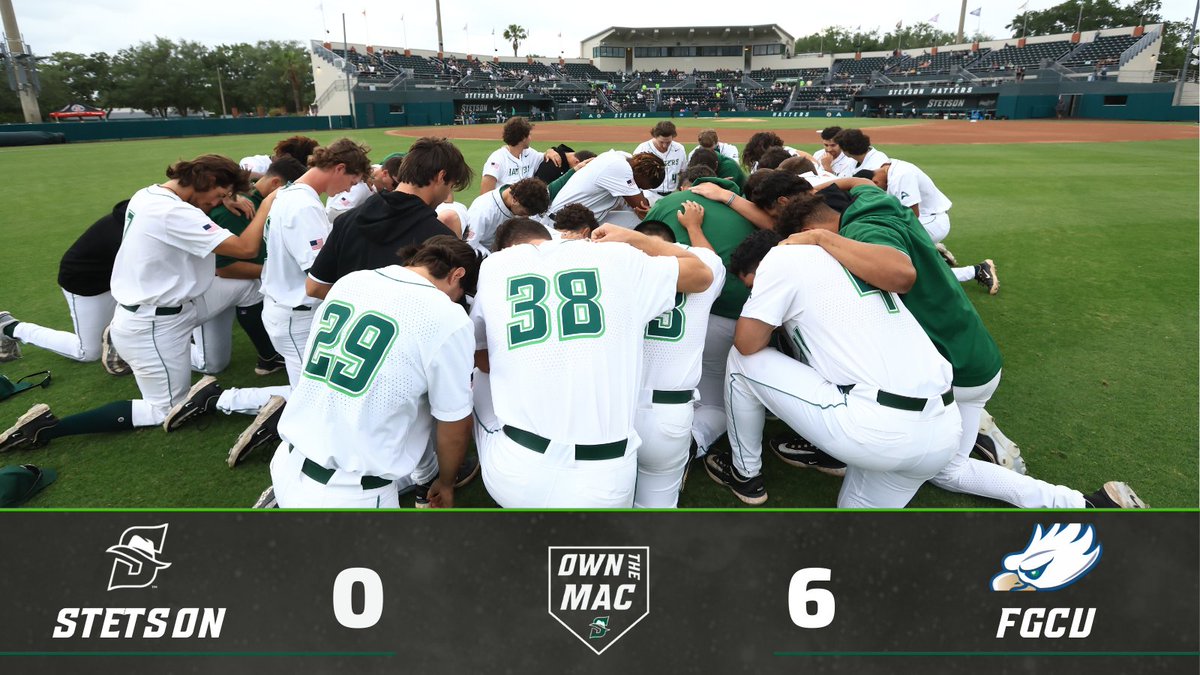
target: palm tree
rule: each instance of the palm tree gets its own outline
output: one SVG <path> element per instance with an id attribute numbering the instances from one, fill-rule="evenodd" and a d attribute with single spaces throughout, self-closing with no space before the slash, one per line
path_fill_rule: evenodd
<path id="1" fill-rule="evenodd" d="M 518 55 L 519 44 L 528 38 L 528 32 L 522 27 L 514 23 L 507 27 L 503 33 L 504 38 L 512 43 L 514 58 Z"/>

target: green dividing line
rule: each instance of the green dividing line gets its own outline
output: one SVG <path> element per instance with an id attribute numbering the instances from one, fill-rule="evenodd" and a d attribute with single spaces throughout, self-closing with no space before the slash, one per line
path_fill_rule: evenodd
<path id="1" fill-rule="evenodd" d="M 191 657 L 395 657 L 395 651 L 379 652 L 293 652 L 286 651 L 272 652 L 219 652 L 167 651 L 145 652 L 115 651 L 14 651 L 12 652 L 0 652 L 0 657 L 32 657 L 55 656 L 88 657 L 170 657 L 174 656 Z"/>
<path id="2" fill-rule="evenodd" d="M 1011 651 L 957 651 L 931 651 L 927 652 L 905 651 L 831 651 L 827 652 L 775 652 L 774 656 L 791 657 L 1110 657 L 1200 657 L 1200 651 L 1091 651 L 1087 652 L 1055 651 L 1034 652 L 1030 651 L 1017 652 Z"/>

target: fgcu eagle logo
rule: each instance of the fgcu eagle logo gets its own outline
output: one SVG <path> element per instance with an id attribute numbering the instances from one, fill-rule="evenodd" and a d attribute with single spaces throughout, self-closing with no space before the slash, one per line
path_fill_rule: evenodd
<path id="1" fill-rule="evenodd" d="M 107 552 L 115 556 L 108 586 L 109 591 L 124 588 L 145 588 L 154 583 L 158 570 L 171 566 L 169 562 L 160 561 L 157 556 L 162 553 L 168 527 L 168 523 L 155 526 L 137 526 L 126 529 L 120 538 L 118 545 L 108 547 Z"/>
<path id="2" fill-rule="evenodd" d="M 1093 526 L 1076 523 L 1053 524 L 1047 531 L 1038 525 L 1024 550 L 1005 556 L 1002 562 L 1003 571 L 992 578 L 991 585 L 993 591 L 1055 591 L 1075 583 L 1089 572 L 1098 562 L 1102 553 L 1102 547 L 1098 540 Z"/>
<path id="3" fill-rule="evenodd" d="M 649 547 L 551 547 L 549 551 L 549 613 L 581 641 L 597 654 L 601 654 L 649 614 Z"/>

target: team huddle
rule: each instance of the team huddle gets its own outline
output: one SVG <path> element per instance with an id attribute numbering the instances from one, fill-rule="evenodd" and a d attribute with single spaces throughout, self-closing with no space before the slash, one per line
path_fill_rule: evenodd
<path id="1" fill-rule="evenodd" d="M 815 153 L 791 148 L 774 132 L 755 133 L 740 151 L 705 129 L 689 154 L 671 122 L 659 122 L 635 152 L 530 148 L 532 124 L 518 116 L 504 124 L 502 145 L 485 161 L 479 194 L 468 205 L 455 200 L 475 175 L 458 148 L 444 138 L 425 138 L 373 165 L 367 147 L 345 138 L 324 146 L 302 135 L 282 140 L 270 154 L 233 160 L 209 154 L 169 166 L 166 182 L 141 189 L 91 226 L 63 256 L 58 275 L 75 330 L 56 331 L 0 312 L 0 362 L 18 359 L 25 344 L 135 377 L 141 397 L 62 417 L 37 403 L 0 436 L 0 451 L 43 446 L 60 437 L 160 425 L 168 434 L 216 411 L 247 416 L 249 425 L 232 443 L 226 462 L 234 468 L 257 448 L 272 448 L 271 484 L 255 506 L 294 508 L 390 508 L 412 491 L 417 507 L 453 507 L 455 490 L 480 475 L 490 497 L 504 508 L 675 508 L 693 462 L 743 503 L 765 504 L 764 445 L 788 465 L 842 477 L 837 507 L 903 508 L 924 483 L 1029 508 L 1146 508 L 1127 483 L 1111 481 L 1090 494 L 1028 476 L 1022 456 L 984 408 L 1001 381 L 1002 354 L 960 284 L 974 281 L 995 295 L 1000 285 L 993 260 L 961 267 L 946 247 L 952 203 L 917 165 L 885 156 L 860 129 L 826 128 Z M 229 365 L 235 319 L 255 347 L 258 375 L 287 370 L 287 385 L 225 389 L 215 376 Z M 778 417 L 793 433 L 763 440 L 767 415 Z"/>

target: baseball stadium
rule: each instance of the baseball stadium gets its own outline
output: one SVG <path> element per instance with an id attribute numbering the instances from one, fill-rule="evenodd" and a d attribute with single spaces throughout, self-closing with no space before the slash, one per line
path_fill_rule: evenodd
<path id="1" fill-rule="evenodd" d="M 610 150 L 632 153 L 667 129 L 689 152 L 706 131 L 747 156 L 749 143 L 769 131 L 792 153 L 807 158 L 828 145 L 824 129 L 860 130 L 870 148 L 919 168 L 953 206 L 944 248 L 972 271 L 960 288 L 1003 358 L 1003 379 L 987 401 L 984 423 L 1004 430 L 993 445 L 1016 446 L 1026 475 L 1088 495 L 1115 480 L 1136 491 L 1136 500 L 1156 509 L 1194 509 L 1200 501 L 1200 382 L 1198 116 L 1193 23 L 1181 71 L 1160 68 L 1174 27 L 1163 21 L 1089 27 L 1084 18 L 1059 31 L 978 40 L 960 30 L 939 43 L 890 42 L 882 49 L 826 51 L 774 24 L 605 26 L 579 41 L 579 57 L 489 56 L 442 48 L 442 31 L 388 44 L 296 36 L 305 86 L 287 115 L 231 113 L 221 105 L 130 116 L 91 100 L 51 100 L 35 54 L 19 41 L 11 2 L 5 0 L 5 96 L 20 102 L 27 121 L 0 125 L 0 187 L 12 203 L 2 225 L 6 269 L 0 286 L 0 329 L 10 320 L 71 333 L 74 294 L 61 283 L 60 260 L 90 226 L 147 185 L 162 183 L 167 166 L 207 154 L 239 159 L 265 155 L 283 139 L 301 134 L 328 148 L 344 137 L 366 147 L 371 164 L 417 150 L 419 138 L 448 138 L 471 169 L 470 180 L 452 198 L 466 208 L 479 198 L 490 156 L 508 144 L 507 122 L 522 117 L 533 125 L 527 144 L 539 153 L 563 146 L 603 157 Z M 58 478 L 19 505 L 29 509 L 249 508 L 270 486 L 278 439 L 230 462 L 230 449 L 255 417 L 207 410 L 168 434 L 159 424 L 5 444 L 0 464 L 49 467 Z M 0 430 L 42 403 L 60 421 L 107 403 L 140 398 L 138 377 L 110 375 L 98 360 L 79 361 L 38 346 L 12 326 L 4 334 L 21 355 L 0 363 L 9 393 L 0 403 Z M 789 434 L 782 410 L 768 411 L 760 471 L 770 492 L 759 508 L 824 509 L 838 505 L 843 479 L 766 447 Z M 209 374 L 226 390 L 290 386 L 283 367 L 261 369 L 263 356 L 244 329 L 225 322 L 233 340 L 226 366 Z M 691 457 L 677 506 L 686 509 L 734 509 L 749 504 L 714 475 L 706 459 Z M 1012 502 L 925 483 L 907 503 L 910 509 L 1010 509 Z M 498 508 L 484 473 L 453 491 L 454 508 Z M 521 404 L 549 409 L 573 399 L 521 391 Z M 706 449 L 711 456 L 730 451 L 727 435 Z M 38 105 L 63 115 L 43 123 Z M 413 493 L 404 491 L 399 505 L 413 508 Z M 879 189 L 855 183 L 850 195 Z M 325 238 L 305 236 L 314 252 Z M 573 358 L 589 359 L 585 340 Z M 553 415 L 594 414 L 567 408 Z"/>

